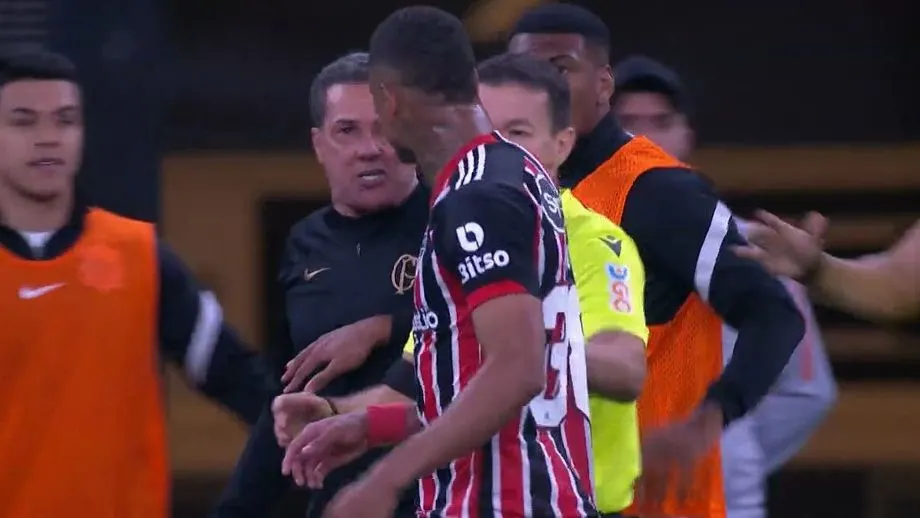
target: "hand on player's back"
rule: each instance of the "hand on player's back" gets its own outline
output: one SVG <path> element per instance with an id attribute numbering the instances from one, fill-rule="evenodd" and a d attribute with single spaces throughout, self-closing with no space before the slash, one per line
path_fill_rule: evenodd
<path id="1" fill-rule="evenodd" d="M 304 349 L 292 360 L 287 365 L 281 379 L 286 385 L 284 391 L 291 392 L 298 390 L 304 383 L 321 365 L 326 364 L 324 368 L 315 374 L 304 387 L 304 391 L 316 393 L 338 376 L 357 368 L 365 362 L 373 348 L 389 339 L 390 329 L 390 317 L 386 315 L 379 315 L 352 323 L 325 334 Z"/>
<path id="2" fill-rule="evenodd" d="M 274 421 L 274 430 L 279 446 L 287 447 L 296 436 L 310 423 L 333 416 L 334 412 L 328 400 L 312 393 L 302 392 L 303 393 L 284 394 L 275 398 L 272 404 L 272 409 Z"/>
<path id="3" fill-rule="evenodd" d="M 354 412 L 326 418 L 308 425 L 288 444 L 282 464 L 282 472 L 293 477 L 296 485 L 314 488 L 321 488 L 325 476 L 333 470 L 359 457 L 368 450 L 367 433 L 367 420 L 365 412 Z"/>
<path id="4" fill-rule="evenodd" d="M 759 262 L 774 275 L 783 276 L 799 280 L 807 279 L 815 272 L 821 261 L 824 243 L 823 239 L 827 226 L 827 220 L 822 215 L 812 212 L 805 217 L 800 228 L 786 222 L 771 213 L 760 211 L 756 214 L 758 222 L 751 223 L 747 233 L 751 245 L 734 248 L 735 253 L 742 257 L 753 259 Z"/>

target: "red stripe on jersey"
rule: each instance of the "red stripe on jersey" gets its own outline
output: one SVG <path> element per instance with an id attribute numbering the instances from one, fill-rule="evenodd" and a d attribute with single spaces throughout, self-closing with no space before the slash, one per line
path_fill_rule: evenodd
<path id="1" fill-rule="evenodd" d="M 588 448 L 590 433 L 588 417 L 584 415 L 578 410 L 574 395 L 574 390 L 570 377 L 568 398 L 571 409 L 564 420 L 562 433 L 565 448 L 569 456 L 574 469 L 583 488 L 587 489 L 589 495 L 593 495 L 592 464 L 592 453 Z"/>
<path id="2" fill-rule="evenodd" d="M 582 503 L 578 492 L 578 488 L 573 479 L 570 467 L 558 446 L 551 436 L 548 430 L 537 430 L 537 439 L 545 453 L 549 468 L 553 475 L 551 482 L 555 487 L 556 497 L 555 506 L 567 517 L 572 510 L 582 508 Z"/>
<path id="3" fill-rule="evenodd" d="M 467 313 L 471 313 L 476 308 L 486 302 L 493 299 L 508 295 L 523 293 L 527 293 L 527 289 L 519 283 L 509 280 L 501 280 L 481 287 L 473 291 L 467 295 Z M 451 299 L 458 300 L 454 298 L 451 292 Z"/>
<path id="4" fill-rule="evenodd" d="M 524 479 L 530 475 L 529 459 L 525 452 L 526 446 L 521 440 L 521 419 L 517 419 L 503 427 L 493 442 L 497 441 L 497 453 L 494 447 L 492 456 L 493 472 L 498 472 L 497 480 L 493 479 L 493 500 L 497 495 L 500 499 L 500 506 L 494 509 L 496 516 L 528 516 L 532 514 L 525 504 L 525 493 L 530 493 L 530 484 Z"/>
<path id="5" fill-rule="evenodd" d="M 457 277 L 440 264 L 436 263 L 437 279 L 444 294 L 453 325 L 457 330 L 452 344 L 453 372 L 454 376 L 453 385 L 454 398 L 465 389 L 481 365 L 483 356 L 479 342 L 475 335 L 472 319 L 472 312 L 478 305 L 495 298 L 514 293 L 527 292 L 522 285 L 511 281 L 501 281 L 484 286 L 467 295 L 462 313 L 456 301 L 463 301 L 464 295 L 462 284 Z M 474 517 L 478 515 L 478 489 L 481 483 L 479 473 L 481 462 L 474 451 L 468 455 L 452 462 L 453 477 L 447 491 L 447 502 L 444 512 L 445 516 L 467 516 Z"/>

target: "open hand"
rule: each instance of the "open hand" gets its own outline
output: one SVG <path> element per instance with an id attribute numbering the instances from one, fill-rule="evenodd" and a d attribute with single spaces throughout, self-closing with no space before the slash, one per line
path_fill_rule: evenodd
<path id="1" fill-rule="evenodd" d="M 297 391 L 304 383 L 321 365 L 325 364 L 324 368 L 315 374 L 304 387 L 304 391 L 315 393 L 319 391 L 335 378 L 342 374 L 360 367 L 366 360 L 373 348 L 389 340 L 391 325 L 391 317 L 387 315 L 379 315 L 358 321 L 325 334 L 304 349 L 292 360 L 287 365 L 281 379 L 286 385 L 284 391 L 289 392 Z"/>
<path id="2" fill-rule="evenodd" d="M 676 494 L 678 499 L 685 500 L 688 496 L 693 483 L 692 475 L 700 459 L 712 450 L 721 437 L 723 425 L 721 409 L 712 404 L 707 404 L 688 420 L 650 431 L 642 441 L 643 472 L 637 487 L 637 501 L 641 504 L 645 502 L 661 502 L 670 494 Z"/>
<path id="3" fill-rule="evenodd" d="M 359 457 L 368 450 L 367 433 L 367 418 L 365 412 L 353 412 L 324 419 L 307 425 L 287 446 L 282 464 L 283 474 L 292 476 L 298 486 L 307 486 L 311 488 L 320 488 L 326 475 L 333 470 Z"/>
<path id="4" fill-rule="evenodd" d="M 788 277 L 802 281 L 813 275 L 819 266 L 823 255 L 824 237 L 828 224 L 827 219 L 818 213 L 811 212 L 803 219 L 801 228 L 790 224 L 769 212 L 759 211 L 756 216 L 757 221 L 752 223 L 748 229 L 747 235 L 750 245 L 735 247 L 734 251 L 737 255 L 760 262 L 764 268 L 774 275 Z"/>

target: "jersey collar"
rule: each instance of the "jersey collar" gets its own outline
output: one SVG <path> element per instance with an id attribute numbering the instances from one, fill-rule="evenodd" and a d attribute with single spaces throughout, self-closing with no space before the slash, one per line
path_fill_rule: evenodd
<path id="1" fill-rule="evenodd" d="M 623 130 L 612 114 L 607 113 L 589 134 L 578 138 L 571 154 L 560 169 L 560 186 L 567 188 L 573 188 L 582 180 L 594 171 L 605 162 L 624 145 L 632 139 L 631 135 Z"/>
<path id="2" fill-rule="evenodd" d="M 500 139 L 499 135 L 494 131 L 489 133 L 485 133 L 475 137 L 465 145 L 460 148 L 444 165 L 435 178 L 431 192 L 430 199 L 431 206 L 443 190 L 446 184 L 456 170 L 459 163 L 468 152 L 480 145 L 489 144 L 496 142 Z"/>
<path id="3" fill-rule="evenodd" d="M 18 231 L 7 226 L 0 224 L 0 246 L 12 253 L 24 259 L 37 260 L 47 260 L 56 258 L 71 248 L 79 238 L 83 231 L 85 217 L 89 210 L 89 204 L 77 193 L 69 221 L 65 225 L 55 232 L 44 248 L 44 252 L 41 257 L 36 257 L 29 245 Z"/>

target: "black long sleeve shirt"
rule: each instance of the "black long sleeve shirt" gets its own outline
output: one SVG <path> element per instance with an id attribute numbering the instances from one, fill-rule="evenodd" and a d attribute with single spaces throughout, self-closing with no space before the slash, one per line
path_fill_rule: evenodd
<path id="1" fill-rule="evenodd" d="M 285 336 L 290 342 L 281 346 L 294 355 L 324 334 L 346 325 L 377 315 L 392 315 L 392 328 L 390 342 L 374 349 L 362 367 L 336 378 L 320 394 L 327 396 L 346 395 L 381 383 L 390 365 L 401 357 L 403 346 L 411 330 L 412 310 L 412 284 L 414 280 L 415 262 L 428 214 L 429 189 L 421 184 L 400 207 L 358 218 L 346 218 L 328 206 L 297 222 L 289 234 L 278 278 L 285 295 Z M 265 516 L 290 487 L 290 481 L 279 473 L 283 452 L 276 444 L 271 413 L 266 409 L 251 435 L 231 481 L 214 514 L 219 518 Z M 328 475 L 322 490 L 310 491 L 307 516 L 319 516 L 337 491 L 354 480 L 382 455 L 383 451 L 376 451 Z M 414 501 L 408 496 L 400 509 L 410 514 L 414 513 Z"/>
<path id="2" fill-rule="evenodd" d="M 691 293 L 695 292 L 738 332 L 734 353 L 722 375 L 710 388 L 708 399 L 720 403 L 727 424 L 753 408 L 778 378 L 804 333 L 804 322 L 792 300 L 780 282 L 752 261 L 740 258 L 729 250 L 732 246 L 744 243 L 730 212 L 702 176 L 687 168 L 660 168 L 646 172 L 637 179 L 629 192 L 620 224 L 636 242 L 646 267 L 646 315 L 649 326 L 671 321 Z M 612 116 L 606 116 L 590 135 L 581 138 L 562 171 L 562 186 L 574 187 L 633 137 L 621 129 Z"/>
<path id="3" fill-rule="evenodd" d="M 161 354 L 165 359 L 181 367 L 187 378 L 199 391 L 233 412 L 249 424 L 255 423 L 261 410 L 271 393 L 270 382 L 263 362 L 252 350 L 242 342 L 232 328 L 224 322 L 220 305 L 210 292 L 202 291 L 185 265 L 163 242 L 157 242 L 156 247 L 159 279 L 158 330 Z M 6 226 L 0 226 L 0 246 L 21 258 L 38 261 L 51 260 L 65 253 L 76 243 L 84 230 L 84 219 L 89 208 L 84 203 L 77 203 L 66 225 L 54 233 L 40 250 L 33 249 L 20 233 Z"/>

